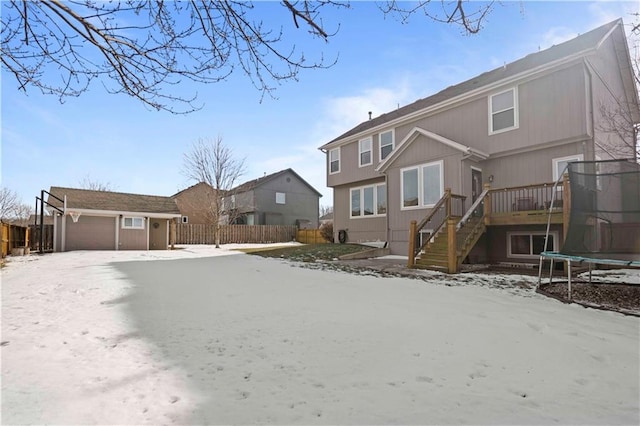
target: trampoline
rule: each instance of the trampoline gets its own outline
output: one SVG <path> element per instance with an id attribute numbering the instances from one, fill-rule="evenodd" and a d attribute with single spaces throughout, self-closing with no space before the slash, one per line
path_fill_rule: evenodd
<path id="1" fill-rule="evenodd" d="M 570 162 L 566 168 L 569 176 L 570 204 L 569 224 L 561 251 L 546 251 L 550 225 L 549 217 L 545 239 L 545 249 L 540 255 L 537 290 L 541 285 L 542 281 L 543 261 L 550 260 L 549 283 L 552 284 L 555 261 L 566 263 L 568 297 L 571 301 L 572 267 L 577 265 L 588 266 L 590 284 L 592 279 L 591 269 L 598 264 L 622 268 L 640 268 L 640 165 L 633 159 L 620 160 Z M 559 184 L 560 178 L 555 184 Z"/>

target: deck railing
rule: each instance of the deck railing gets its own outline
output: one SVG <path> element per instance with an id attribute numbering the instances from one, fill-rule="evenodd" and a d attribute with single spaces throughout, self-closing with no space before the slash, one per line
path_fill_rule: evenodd
<path id="1" fill-rule="evenodd" d="M 562 209 L 563 203 L 563 192 L 561 184 L 554 188 L 554 183 L 543 183 L 543 184 L 495 189 L 489 190 L 491 201 L 491 213 L 504 213 L 521 211 L 548 210 L 551 206 L 555 209 Z"/>

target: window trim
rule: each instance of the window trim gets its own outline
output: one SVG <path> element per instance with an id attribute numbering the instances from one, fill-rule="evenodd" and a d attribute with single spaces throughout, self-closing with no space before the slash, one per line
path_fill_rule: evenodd
<path id="1" fill-rule="evenodd" d="M 513 130 L 519 128 L 519 118 L 518 95 L 518 88 L 519 87 L 515 86 L 508 89 L 492 94 L 488 96 L 488 123 L 489 135 L 493 135 Z M 493 116 L 498 113 L 510 110 L 513 109 L 514 113 L 514 125 L 512 126 L 497 130 L 493 130 Z M 513 92 L 513 106 L 514 107 L 497 111 L 493 111 L 492 99 L 496 96 L 501 95 L 511 91 Z"/>
<path id="2" fill-rule="evenodd" d="M 144 230 L 145 228 L 145 217 L 126 216 L 122 218 L 122 229 L 137 230 Z M 126 223 L 126 219 L 132 219 L 132 225 L 127 227 Z M 137 218 L 141 221 L 141 226 L 136 226 L 135 224 Z"/>
<path id="3" fill-rule="evenodd" d="M 282 192 L 277 192 L 276 190 L 275 195 L 275 203 L 281 205 L 286 205 L 286 193 Z M 279 196 L 280 196 L 281 202 L 279 200 Z"/>
<path id="4" fill-rule="evenodd" d="M 388 156 L 392 154 L 395 148 L 395 131 L 396 130 L 392 129 L 387 131 L 381 132 L 378 135 L 378 145 L 379 161 L 381 162 L 385 160 Z M 387 156 L 387 157 L 383 158 L 382 155 L 382 147 L 383 149 L 382 140 L 382 135 L 387 133 L 391 133 L 391 150 Z M 388 143 L 387 145 L 384 146 L 388 146 Z"/>
<path id="5" fill-rule="evenodd" d="M 349 188 L 349 218 L 352 219 L 375 218 L 385 217 L 386 213 L 382 214 L 378 213 L 378 187 L 382 186 L 386 186 L 386 182 L 382 182 L 380 183 Z M 373 215 L 364 215 L 364 189 L 371 188 L 373 192 Z M 361 214 L 357 216 L 353 216 L 353 198 L 352 194 L 355 190 L 359 191 L 360 209 Z M 386 209 L 388 212 L 388 205 Z M 387 201 L 385 198 L 385 204 Z"/>
<path id="6" fill-rule="evenodd" d="M 555 182 L 562 176 L 559 176 L 558 163 L 564 161 L 568 162 L 575 161 L 584 161 L 584 154 L 574 154 L 572 155 L 555 158 L 552 159 L 552 174 L 553 182 Z"/>
<path id="7" fill-rule="evenodd" d="M 545 236 L 547 231 L 514 231 L 512 232 L 507 232 L 506 241 L 507 246 L 506 249 L 506 258 L 523 259 L 537 259 L 541 256 L 538 254 L 512 254 L 511 236 L 530 236 L 530 252 L 532 251 L 533 247 L 533 242 L 531 239 L 534 235 L 540 235 Z M 559 239 L 559 231 L 552 231 L 548 233 L 553 237 L 553 247 L 550 249 L 553 251 L 558 251 Z"/>
<path id="8" fill-rule="evenodd" d="M 413 166 L 407 167 L 400 169 L 400 206 L 401 210 L 411 210 L 428 208 L 432 208 L 435 204 L 424 204 L 424 188 L 423 184 L 424 178 L 423 172 L 424 168 L 438 165 L 439 167 L 440 190 L 439 199 L 444 195 L 444 161 L 441 160 L 431 162 Z M 418 206 L 404 206 L 404 172 L 413 169 L 418 169 Z"/>
<path id="9" fill-rule="evenodd" d="M 372 137 L 365 137 L 367 138 L 360 139 L 358 142 L 358 161 L 359 167 L 363 167 L 368 166 L 373 164 L 373 142 Z M 362 163 L 362 154 L 366 152 L 369 152 L 369 162 L 367 163 Z M 368 142 L 369 146 L 368 150 L 364 151 L 362 149 L 362 143 L 364 142 Z"/>
<path id="10" fill-rule="evenodd" d="M 329 160 L 329 173 L 330 175 L 340 173 L 341 167 L 341 147 L 337 147 L 330 150 L 329 150 L 328 154 Z M 332 171 L 331 166 L 331 164 L 335 161 L 336 161 L 338 165 L 337 169 L 336 171 Z M 333 152 L 337 152 L 337 159 L 333 160 L 332 161 L 331 156 Z"/>

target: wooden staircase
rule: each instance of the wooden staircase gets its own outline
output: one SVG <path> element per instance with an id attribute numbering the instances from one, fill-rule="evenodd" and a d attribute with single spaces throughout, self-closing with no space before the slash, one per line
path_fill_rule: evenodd
<path id="1" fill-rule="evenodd" d="M 445 218 L 439 220 L 440 224 L 435 233 L 428 241 L 420 246 L 416 246 L 416 241 L 410 241 L 410 251 L 415 255 L 410 260 L 408 267 L 438 270 L 453 273 L 458 272 L 463 262 L 486 230 L 484 202 L 488 189 L 486 189 L 466 213 L 462 217 L 451 214 L 451 207 L 446 208 L 448 212 Z M 415 238 L 423 227 L 425 222 L 431 219 L 424 219 L 419 226 L 412 222 L 409 233 Z M 443 198 L 443 205 L 447 205 L 445 197 L 451 198 L 452 194 L 448 192 Z"/>
<path id="2" fill-rule="evenodd" d="M 447 272 L 449 270 L 448 255 L 449 227 L 443 227 L 441 231 L 429 242 L 419 254 L 415 261 L 415 267 L 418 268 L 438 270 Z M 455 234 L 456 238 L 456 270 L 459 270 L 464 260 L 484 233 L 486 229 L 483 217 L 472 217 L 464 226 L 456 230 Z M 459 223 L 458 219 L 455 224 Z"/>

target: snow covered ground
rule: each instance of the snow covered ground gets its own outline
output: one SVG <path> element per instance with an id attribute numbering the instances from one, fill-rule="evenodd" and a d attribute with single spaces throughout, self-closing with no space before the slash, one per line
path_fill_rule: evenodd
<path id="1" fill-rule="evenodd" d="M 218 250 L 207 246 L 189 246 L 181 250 L 156 252 L 74 252 L 12 258 L 2 272 L 2 424 L 212 424 L 216 423 L 351 424 L 640 424 L 640 318 L 559 303 L 521 287 L 510 289 L 504 282 L 535 282 L 535 278 L 524 276 L 465 274 L 452 280 L 443 275 L 428 281 L 379 277 L 297 267 L 284 261 L 240 254 L 230 245 Z"/>

